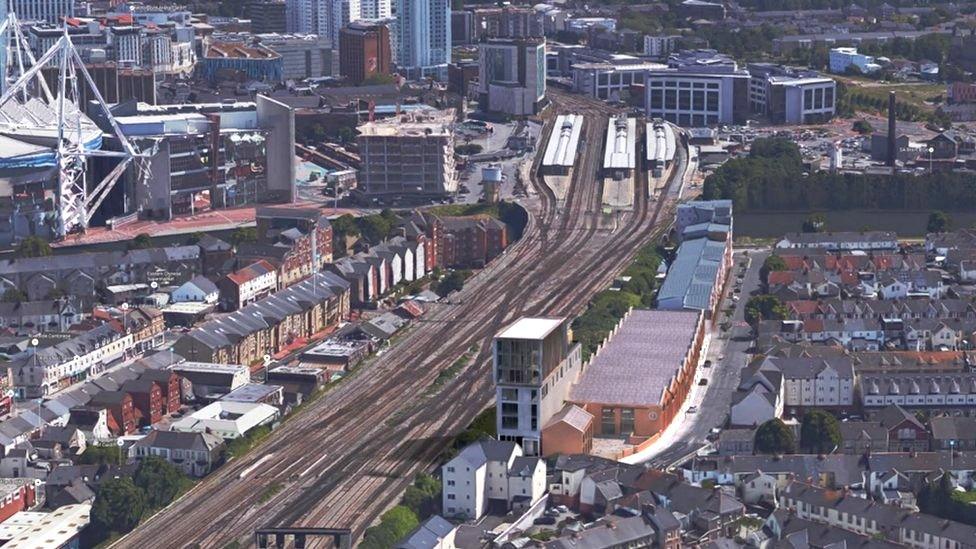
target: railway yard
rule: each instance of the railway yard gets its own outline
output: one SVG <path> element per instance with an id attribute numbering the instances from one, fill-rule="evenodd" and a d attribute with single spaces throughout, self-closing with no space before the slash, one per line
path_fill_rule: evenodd
<path id="1" fill-rule="evenodd" d="M 665 189 L 658 201 L 650 198 L 646 154 L 637 153 L 632 211 L 603 212 L 602 143 L 609 117 L 618 111 L 605 103 L 555 91 L 542 139 L 547 139 L 556 113 L 583 113 L 586 123 L 566 200 L 559 201 L 538 175 L 542 155 L 537 155 L 533 166 L 530 197 L 523 202 L 530 215 L 523 237 L 467 283 L 462 291 L 448 303 L 436 305 L 385 352 L 284 423 L 254 450 L 210 475 L 184 496 L 115 543 L 115 547 L 151 548 L 248 546 L 255 528 L 292 526 L 351 528 L 354 540 L 388 507 L 420 471 L 432 469 L 453 434 L 463 430 L 492 400 L 489 342 L 496 328 L 522 315 L 573 315 L 579 313 L 593 294 L 609 285 L 638 248 L 667 229 L 687 162 L 687 152 L 679 146 Z M 435 384 L 437 377 L 469 349 L 479 349 L 471 363 L 447 383 Z"/>

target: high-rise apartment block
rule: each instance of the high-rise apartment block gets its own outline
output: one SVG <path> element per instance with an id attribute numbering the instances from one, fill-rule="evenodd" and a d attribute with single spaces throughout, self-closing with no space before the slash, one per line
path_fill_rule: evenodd
<path id="1" fill-rule="evenodd" d="M 544 39 L 492 39 L 480 43 L 478 91 L 481 110 L 499 112 L 517 116 L 534 114 L 538 112 L 544 100 L 546 87 L 546 56 Z"/>
<path id="2" fill-rule="evenodd" d="M 493 341 L 493 376 L 496 387 L 497 429 L 499 440 L 512 441 L 522 446 L 527 455 L 538 455 L 541 451 L 542 430 L 553 416 L 561 410 L 573 384 L 579 376 L 582 362 L 580 345 L 573 345 L 568 318 L 521 318 L 497 334 Z"/>
<path id="3" fill-rule="evenodd" d="M 415 79 L 431 77 L 446 81 L 447 75 L 447 67 L 451 60 L 451 0 L 398 0 L 397 18 L 398 66 L 407 77 Z"/>

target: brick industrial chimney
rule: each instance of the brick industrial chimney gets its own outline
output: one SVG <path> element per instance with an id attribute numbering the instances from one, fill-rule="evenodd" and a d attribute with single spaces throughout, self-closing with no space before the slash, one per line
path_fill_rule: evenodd
<path id="1" fill-rule="evenodd" d="M 895 115 L 895 107 L 896 103 L 895 94 L 893 91 L 889 93 L 888 108 L 888 124 L 887 147 L 887 154 L 886 165 L 894 167 L 897 154 L 896 141 L 896 137 L 897 127 Z"/>

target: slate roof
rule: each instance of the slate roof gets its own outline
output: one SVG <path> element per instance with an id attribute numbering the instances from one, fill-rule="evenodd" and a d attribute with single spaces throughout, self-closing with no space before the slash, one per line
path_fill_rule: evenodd
<path id="1" fill-rule="evenodd" d="M 699 321 L 699 313 L 695 312 L 633 309 L 621 322 L 616 331 L 593 358 L 572 391 L 569 400 L 575 402 L 638 406 L 659 405 L 676 374 L 684 365 L 684 361 L 693 342 Z"/>
<path id="2" fill-rule="evenodd" d="M 684 308 L 704 310 L 708 309 L 711 296 L 725 252 L 725 243 L 702 238 L 685 241 L 681 244 L 658 293 L 658 301 L 680 300 Z"/>

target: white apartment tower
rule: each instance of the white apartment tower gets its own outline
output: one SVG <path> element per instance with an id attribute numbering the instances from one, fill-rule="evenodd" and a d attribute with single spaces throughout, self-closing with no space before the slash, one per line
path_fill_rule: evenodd
<path id="1" fill-rule="evenodd" d="M 581 369 L 581 350 L 579 345 L 572 345 L 568 319 L 562 318 L 531 318 L 523 317 L 499 332 L 493 340 L 493 377 L 496 387 L 497 431 L 499 440 L 514 442 L 522 447 L 526 455 L 540 455 L 542 445 L 542 431 L 551 418 L 562 409 L 573 383 L 578 379 Z"/>
<path id="2" fill-rule="evenodd" d="M 397 9 L 398 46 L 397 64 L 409 78 L 417 79 L 427 77 L 446 79 L 448 65 L 451 59 L 451 0 L 398 0 Z"/>

